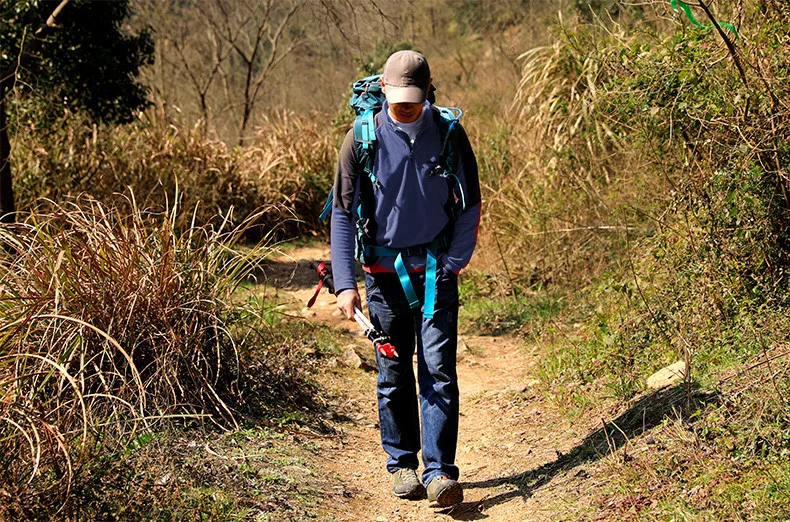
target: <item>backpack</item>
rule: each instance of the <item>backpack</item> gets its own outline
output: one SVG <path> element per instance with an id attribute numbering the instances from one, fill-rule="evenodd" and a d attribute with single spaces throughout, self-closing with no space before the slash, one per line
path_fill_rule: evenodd
<path id="1" fill-rule="evenodd" d="M 419 308 L 420 301 L 411 283 L 403 261 L 403 255 L 426 255 L 426 272 L 424 317 L 430 318 L 434 315 L 437 262 L 436 253 L 449 245 L 452 227 L 458 216 L 466 207 L 465 194 L 456 173 L 460 160 L 458 149 L 458 123 L 464 113 L 460 109 L 435 106 L 434 85 L 427 94 L 432 110 L 438 112 L 439 116 L 442 147 L 437 165 L 429 175 L 439 175 L 448 182 L 449 198 L 444 207 L 449 219 L 448 228 L 431 243 L 400 250 L 375 245 L 375 224 L 368 216 L 368 210 L 373 204 L 373 191 L 382 188 L 373 171 L 376 150 L 375 117 L 382 107 L 385 100 L 381 87 L 381 75 L 373 75 L 358 80 L 353 84 L 350 105 L 356 113 L 353 128 L 355 151 L 359 169 L 361 188 L 360 200 L 357 211 L 356 258 L 365 265 L 368 257 L 395 256 L 395 268 L 411 308 Z M 329 194 L 320 217 L 322 221 L 330 216 L 334 200 L 334 187 Z"/>

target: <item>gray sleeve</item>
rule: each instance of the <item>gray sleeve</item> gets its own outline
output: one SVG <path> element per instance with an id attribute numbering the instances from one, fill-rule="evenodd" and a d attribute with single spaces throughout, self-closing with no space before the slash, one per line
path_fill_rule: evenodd
<path id="1" fill-rule="evenodd" d="M 330 240 L 333 278 L 335 285 L 336 295 L 347 289 L 356 288 L 356 266 L 355 257 L 356 235 L 356 221 L 353 210 L 356 204 L 357 197 L 357 185 L 356 162 L 353 131 L 349 131 L 340 149 L 334 191 L 335 196 L 331 220 Z"/>
<path id="2" fill-rule="evenodd" d="M 459 145 L 460 163 L 457 173 L 465 198 L 465 208 L 458 217 L 453 230 L 453 235 L 449 249 L 443 260 L 444 264 L 457 275 L 470 261 L 477 243 L 481 211 L 481 194 L 478 176 L 478 168 L 474 152 L 469 139 L 463 127 L 459 126 L 458 147 Z"/>
<path id="3" fill-rule="evenodd" d="M 341 209 L 347 214 L 352 213 L 354 198 L 356 191 L 358 174 L 357 170 L 356 149 L 354 143 L 353 129 L 347 133 L 341 146 L 337 165 L 334 189 L 334 209 Z"/>

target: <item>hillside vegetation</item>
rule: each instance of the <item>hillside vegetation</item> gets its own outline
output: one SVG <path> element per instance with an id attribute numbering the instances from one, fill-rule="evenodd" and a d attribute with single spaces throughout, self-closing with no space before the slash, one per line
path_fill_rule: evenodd
<path id="1" fill-rule="evenodd" d="M 786 362 L 789 206 L 787 173 L 789 161 L 787 8 L 777 3 L 760 2 L 708 8 L 714 20 L 733 22 L 740 30 L 692 27 L 683 15 L 676 23 L 668 23 L 664 4 L 638 10 L 618 22 L 602 17 L 582 26 L 567 21 L 556 29 L 556 43 L 523 54 L 524 71 L 511 114 L 515 133 L 497 142 L 509 159 L 489 182 L 489 226 L 503 260 L 510 260 L 508 299 L 501 299 L 497 319 L 552 347 L 541 363 L 543 385 L 559 406 L 573 416 L 631 399 L 645 390 L 645 379 L 656 370 L 679 359 L 690 368 L 686 381 L 688 400 L 676 413 L 693 421 L 671 428 L 672 451 L 615 465 L 616 485 L 602 504 L 624 507 L 615 517 L 783 520 L 790 509 L 786 409 L 788 379 Z M 700 405 L 700 388 L 716 394 L 712 404 Z M 701 9 L 694 9 L 701 22 L 712 23 Z M 483 296 L 471 289 L 470 301 Z"/>

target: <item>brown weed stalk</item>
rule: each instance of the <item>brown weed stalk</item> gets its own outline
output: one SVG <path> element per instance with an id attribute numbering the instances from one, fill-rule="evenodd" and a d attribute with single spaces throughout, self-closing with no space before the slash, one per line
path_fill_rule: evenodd
<path id="1" fill-rule="evenodd" d="M 258 221 L 260 213 L 251 215 L 235 227 L 229 227 L 232 217 L 228 214 L 216 225 L 197 226 L 195 213 L 182 212 L 176 203 L 162 213 L 150 213 L 138 207 L 132 195 L 112 207 L 86 196 L 61 205 L 49 202 L 47 212 L 33 212 L 20 225 L 0 227 L 0 240 L 5 248 L 0 258 L 0 501 L 18 515 L 32 506 L 48 505 L 55 511 L 66 507 L 76 474 L 90 475 L 91 461 L 96 455 L 122 451 L 136 436 L 166 419 L 206 417 L 223 426 L 236 426 L 233 404 L 237 402 L 244 355 L 238 344 L 244 334 L 237 325 L 241 310 L 231 302 L 231 295 L 249 270 L 269 252 L 263 245 L 240 254 L 235 248 L 249 226 Z"/>
<path id="2" fill-rule="evenodd" d="M 280 237 L 292 237 L 297 234 L 323 233 L 324 228 L 317 219 L 333 179 L 337 148 L 335 137 L 319 118 L 307 119 L 286 112 L 266 118 L 244 147 L 232 147 L 215 138 L 200 125 L 190 129 L 143 119 L 126 126 L 92 126 L 74 114 L 67 114 L 53 123 L 25 121 L 21 115 L 15 122 L 14 149 L 15 182 L 20 208 L 30 208 L 44 199 L 61 201 L 70 196 L 86 193 L 103 202 L 113 204 L 117 194 L 131 187 L 141 207 L 152 208 L 180 193 L 183 207 L 195 210 L 196 224 L 217 223 L 217 216 L 226 214 L 234 207 L 234 220 L 266 208 L 259 214 L 257 227 L 250 227 L 246 232 L 257 240 L 256 232 L 276 229 Z"/>

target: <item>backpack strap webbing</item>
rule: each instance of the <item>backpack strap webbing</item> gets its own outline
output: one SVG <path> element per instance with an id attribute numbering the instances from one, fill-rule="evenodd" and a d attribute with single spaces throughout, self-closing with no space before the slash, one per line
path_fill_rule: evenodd
<path id="1" fill-rule="evenodd" d="M 404 248 L 396 248 L 372 245 L 364 245 L 363 249 L 365 257 L 395 257 L 394 266 L 411 309 L 417 309 L 420 305 L 420 300 L 415 291 L 403 259 L 404 256 L 426 256 L 426 269 L 423 317 L 429 319 L 434 316 L 436 298 L 437 260 L 437 253 L 449 247 L 449 238 L 445 233 L 431 243 Z"/>
<path id="2" fill-rule="evenodd" d="M 334 186 L 330 190 L 319 217 L 320 221 L 325 221 L 331 213 L 334 201 Z"/>
<path id="3" fill-rule="evenodd" d="M 433 249 L 428 248 L 426 255 L 426 271 L 424 289 L 424 300 L 423 317 L 427 319 L 433 318 L 435 309 L 436 293 L 437 259 L 436 254 Z M 417 309 L 420 305 L 420 301 L 416 294 L 408 272 L 403 261 L 403 254 L 402 252 L 397 255 L 394 265 L 402 287 L 409 303 L 411 309 Z"/>
<path id="4" fill-rule="evenodd" d="M 357 146 L 358 162 L 362 167 L 365 174 L 369 178 L 375 189 L 379 189 L 381 185 L 373 172 L 373 168 L 376 138 L 375 133 L 374 111 L 368 108 L 355 118 L 353 128 L 355 145 Z"/>

